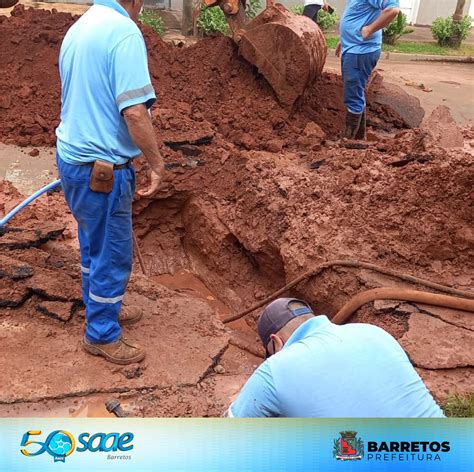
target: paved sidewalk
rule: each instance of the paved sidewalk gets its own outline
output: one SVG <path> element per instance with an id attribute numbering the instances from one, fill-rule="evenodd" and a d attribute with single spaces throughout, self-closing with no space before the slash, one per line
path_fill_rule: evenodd
<path id="1" fill-rule="evenodd" d="M 400 38 L 400 41 L 419 42 L 430 42 L 434 41 L 431 31 L 430 27 L 426 26 L 414 26 L 412 27 L 410 26 L 408 27 L 414 30 L 412 33 L 404 35 Z M 466 44 L 474 44 L 474 28 L 470 34 L 468 38 L 463 42 Z"/>

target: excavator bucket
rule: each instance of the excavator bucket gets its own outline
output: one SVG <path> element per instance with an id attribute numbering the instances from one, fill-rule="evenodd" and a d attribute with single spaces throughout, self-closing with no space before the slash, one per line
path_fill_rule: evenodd
<path id="1" fill-rule="evenodd" d="M 18 3 L 18 0 L 0 0 L 0 8 L 8 8 L 12 7 Z"/>
<path id="2" fill-rule="evenodd" d="M 322 73 L 327 53 L 327 45 L 323 34 L 315 22 L 306 17 L 293 14 L 280 4 L 269 6 L 255 18 L 246 24 L 244 30 L 239 32 L 239 53 L 249 62 L 255 65 L 272 87 L 280 102 L 291 107 L 313 80 Z"/>

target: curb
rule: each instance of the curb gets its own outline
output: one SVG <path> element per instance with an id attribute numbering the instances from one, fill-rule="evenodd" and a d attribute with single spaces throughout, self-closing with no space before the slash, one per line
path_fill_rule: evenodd
<path id="1" fill-rule="evenodd" d="M 386 52 L 382 52 L 380 59 L 389 61 L 398 62 L 412 61 L 415 62 L 427 62 L 456 63 L 460 63 L 467 64 L 474 63 L 474 56 L 453 56 L 413 54 L 405 53 Z M 335 49 L 328 48 L 329 51 L 335 51 Z"/>
<path id="2" fill-rule="evenodd" d="M 460 63 L 474 63 L 474 57 L 470 56 L 452 56 L 432 55 L 414 54 L 402 53 L 386 52 L 382 52 L 381 58 L 382 60 L 397 61 L 415 61 L 422 62 L 420 61 L 433 62 Z"/>

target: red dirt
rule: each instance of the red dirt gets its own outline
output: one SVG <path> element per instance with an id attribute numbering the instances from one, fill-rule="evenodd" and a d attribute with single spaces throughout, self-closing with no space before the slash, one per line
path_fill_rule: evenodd
<path id="1" fill-rule="evenodd" d="M 316 80 L 292 115 L 276 101 L 270 86 L 257 74 L 253 67 L 237 56 L 237 48 L 231 39 L 223 36 L 205 39 L 194 46 L 182 49 L 163 42 L 151 29 L 144 27 L 149 54 L 149 65 L 160 108 L 173 109 L 188 114 L 198 122 L 204 118 L 227 140 L 251 149 L 266 149 L 268 142 L 277 138 L 282 140 L 285 147 L 293 149 L 295 133 L 299 134 L 309 120 L 315 121 L 331 136 L 339 133 L 343 125 L 343 108 L 340 76 L 326 73 Z M 53 13 L 45 10 L 25 9 L 21 4 L 14 8 L 11 18 L 0 17 L 0 28 L 6 44 L 0 51 L 0 68 L 5 72 L 0 79 L 0 138 L 4 143 L 25 146 L 55 145 L 54 130 L 58 123 L 60 107 L 60 86 L 57 66 L 60 44 L 66 31 L 78 17 L 65 13 Z M 400 119 L 387 117 L 380 105 L 374 104 L 374 113 L 369 118 L 379 127 L 389 128 L 394 124 L 401 126 Z"/>
<path id="2" fill-rule="evenodd" d="M 135 227 L 150 276 L 187 271 L 195 272 L 232 312 L 249 306 L 309 268 L 326 260 L 348 258 L 368 261 L 467 290 L 473 286 L 473 195 L 474 168 L 471 156 L 462 150 L 441 148 L 439 133 L 424 129 L 406 130 L 392 137 L 379 132 L 404 126 L 400 116 L 376 103 L 369 104 L 370 141 L 356 145 L 336 140 L 344 122 L 340 76 L 323 73 L 291 114 L 279 105 L 267 83 L 238 57 L 232 41 L 224 37 L 206 39 L 189 48 L 179 49 L 167 44 L 146 30 L 152 79 L 159 97 L 154 122 L 169 173 L 166 184 L 156 198 L 135 201 Z M 36 274 L 24 280 L 7 280 L 7 294 L 22 306 L 0 313 L 0 322 L 8 323 L 7 335 L 23 329 L 21 341 L 26 345 L 31 328 L 50 338 L 47 348 L 64 352 L 69 363 L 78 362 L 77 371 L 86 371 L 84 384 L 71 380 L 66 386 L 78 395 L 102 393 L 110 376 L 114 392 L 137 388 L 144 389 L 138 401 L 144 414 L 185 414 L 216 415 L 226 402 L 220 389 L 226 388 L 215 362 L 222 364 L 234 380 L 248 374 L 259 359 L 249 356 L 239 359 L 235 345 L 230 347 L 214 311 L 200 298 L 169 291 L 139 276 L 131 285 L 131 296 L 152 313 L 137 335 L 147 342 L 153 362 L 130 383 L 131 374 L 107 368 L 107 374 L 100 376 L 101 360 L 97 361 L 89 374 L 81 353 L 70 347 L 79 340 L 84 321 L 71 304 L 77 302 L 79 282 L 78 255 L 65 244 L 68 233 L 38 248 L 11 250 L 8 274 L 29 263 Z M 0 81 L 0 96 L 6 97 L 0 117 L 0 141 L 27 145 L 54 144 L 53 130 L 59 113 L 59 84 L 56 65 L 60 39 L 73 20 L 70 15 L 17 9 L 11 20 L 0 19 L 0 32 L 8 37 L 9 47 L 0 50 L 0 66 L 8 72 Z M 466 319 L 425 317 L 433 324 L 429 350 L 410 331 L 412 313 L 408 309 L 379 310 L 369 306 L 359 311 L 354 320 L 380 324 L 409 347 L 416 345 L 416 366 L 439 398 L 460 389 L 464 392 L 474 390 L 472 371 L 474 363 L 446 365 L 439 372 L 431 370 L 430 354 L 438 342 L 446 352 L 465 348 L 443 340 L 444 322 L 455 330 L 466 329 Z M 337 270 L 300 285 L 292 293 L 309 299 L 317 312 L 332 315 L 351 296 L 366 287 L 402 285 L 397 281 L 364 271 Z M 28 209 L 15 220 L 14 226 L 39 227 L 44 219 L 61 225 L 66 208 L 61 195 L 51 195 L 46 202 Z M 18 379 L 8 377 L 6 402 L 32 397 L 34 386 L 29 379 L 22 390 L 23 371 Z M 256 347 L 252 315 L 231 326 L 235 334 Z M 6 211 L 21 198 L 4 182 L 0 211 Z M 61 398 L 62 382 L 53 379 L 40 393 L 49 398 Z M 61 298 L 61 282 L 71 287 L 68 297 Z M 144 180 L 143 163 L 138 162 L 139 183 Z M 14 339 L 8 337 L 4 344 L 14 351 Z M 48 364 L 41 364 L 44 376 L 50 375 Z M 176 369 L 189 383 L 180 384 Z M 1 354 L 6 361 L 11 354 L 8 349 Z M 450 121 L 445 112 L 434 115 Z M 48 351 L 44 345 L 41 354 L 46 360 Z M 166 352 L 164 364 L 160 365 L 163 348 Z M 164 394 L 166 407 L 158 403 Z M 185 351 L 189 364 L 181 361 Z M 456 358 L 466 360 L 463 351 Z M 465 135 L 472 140 L 472 130 Z"/>

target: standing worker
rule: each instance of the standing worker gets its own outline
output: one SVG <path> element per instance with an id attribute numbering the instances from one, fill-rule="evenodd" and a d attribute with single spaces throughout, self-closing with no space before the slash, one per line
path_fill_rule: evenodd
<path id="1" fill-rule="evenodd" d="M 347 108 L 345 137 L 349 139 L 366 139 L 366 109 L 365 88 L 369 78 L 381 55 L 382 35 L 382 29 L 391 23 L 400 12 L 398 0 L 349 0 L 340 23 L 340 40 L 335 53 L 339 58 L 342 52 L 341 66 L 344 85 L 344 102 Z"/>
<path id="2" fill-rule="evenodd" d="M 323 9 L 327 10 L 329 6 L 327 0 L 305 0 L 304 3 L 303 15 L 309 18 L 317 23 L 318 14 L 322 7 Z"/>
<path id="3" fill-rule="evenodd" d="M 150 197 L 159 189 L 164 169 L 148 110 L 156 99 L 149 75 L 146 49 L 143 37 L 136 24 L 144 0 L 95 0 L 94 5 L 68 30 L 61 47 L 59 65 L 62 87 L 61 121 L 57 131 L 57 164 L 66 201 L 78 224 L 82 278 L 82 295 L 86 310 L 86 330 L 82 345 L 85 351 L 119 364 L 127 364 L 142 361 L 146 353 L 141 346 L 127 341 L 122 337 L 121 324 L 129 324 L 140 320 L 142 312 L 129 307 L 121 308 L 132 267 L 132 203 L 135 187 L 135 174 L 132 161 L 142 153 L 151 168 L 149 188 L 139 194 Z"/>

